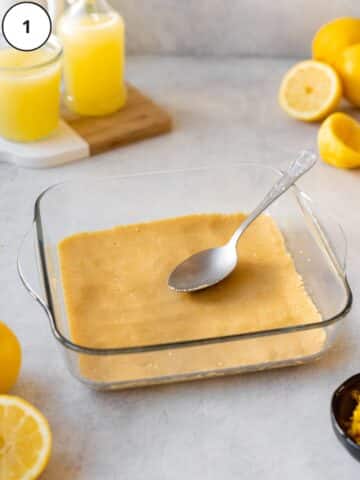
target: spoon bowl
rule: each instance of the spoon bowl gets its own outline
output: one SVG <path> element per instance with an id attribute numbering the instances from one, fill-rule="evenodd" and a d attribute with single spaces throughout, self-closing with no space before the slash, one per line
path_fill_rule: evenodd
<path id="1" fill-rule="evenodd" d="M 265 197 L 249 216 L 245 219 L 239 227 L 234 233 L 227 244 L 223 246 L 202 251 L 193 255 L 178 265 L 170 275 L 168 281 L 168 286 L 172 289 L 181 292 L 190 292 L 204 289 L 219 283 L 229 275 L 233 271 L 237 264 L 237 252 L 236 247 L 241 236 L 256 218 L 262 213 L 278 198 L 282 195 L 294 184 L 296 180 L 313 167 L 316 161 L 316 157 L 312 152 L 302 151 L 298 158 L 293 161 Z"/>
<path id="2" fill-rule="evenodd" d="M 179 264 L 171 274 L 168 283 L 170 288 L 182 292 L 189 292 L 203 289 L 220 282 L 234 270 L 237 264 L 237 257 L 236 246 L 230 247 L 226 244 L 225 246 L 204 250 L 193 255 L 183 262 Z"/>

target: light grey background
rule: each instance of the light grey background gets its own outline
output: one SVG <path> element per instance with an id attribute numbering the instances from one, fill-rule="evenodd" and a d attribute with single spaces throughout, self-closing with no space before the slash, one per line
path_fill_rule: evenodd
<path id="1" fill-rule="evenodd" d="M 340 16 L 360 16 L 360 4 L 358 0 L 109 0 L 112 5 L 123 15 L 127 26 L 127 44 L 129 53 L 141 54 L 146 53 L 188 55 L 208 55 L 309 56 L 311 40 L 318 27 L 328 20 Z M 0 17 L 5 8 L 19 0 L 0 0 Z M 37 0 L 45 5 L 46 0 Z"/>
<path id="2" fill-rule="evenodd" d="M 129 53 L 168 53 L 202 55 L 262 55 L 309 56 L 311 39 L 319 26 L 332 18 L 340 16 L 360 16 L 360 3 L 356 0 L 135 0 L 112 0 L 112 4 L 124 15 L 127 25 Z"/>

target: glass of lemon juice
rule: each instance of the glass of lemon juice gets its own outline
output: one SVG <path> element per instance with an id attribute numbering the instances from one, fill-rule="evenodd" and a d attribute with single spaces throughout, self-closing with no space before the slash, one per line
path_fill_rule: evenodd
<path id="1" fill-rule="evenodd" d="M 55 37 L 51 36 L 47 43 L 39 49 L 29 52 L 17 50 L 4 43 L 0 47 L 0 136 L 12 141 L 27 142 L 39 140 L 48 136 L 57 128 L 59 120 L 60 101 L 61 64 L 62 50 L 61 45 Z"/>

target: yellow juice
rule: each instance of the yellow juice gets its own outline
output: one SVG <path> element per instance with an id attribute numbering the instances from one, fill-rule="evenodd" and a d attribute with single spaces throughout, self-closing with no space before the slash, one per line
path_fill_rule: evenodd
<path id="1" fill-rule="evenodd" d="M 47 46 L 39 50 L 31 52 L 24 52 L 9 48 L 0 51 L 0 136 L 13 141 L 25 142 L 38 140 L 47 136 L 57 127 L 59 119 L 60 95 L 61 65 L 56 53 Z"/>
<path id="2" fill-rule="evenodd" d="M 58 32 L 64 46 L 64 75 L 67 105 L 73 111 L 81 115 L 97 116 L 111 113 L 119 109 L 126 103 L 126 89 L 124 81 L 124 24 L 121 16 L 114 12 L 106 14 L 97 14 L 85 16 L 78 19 L 63 17 L 59 24 Z"/>

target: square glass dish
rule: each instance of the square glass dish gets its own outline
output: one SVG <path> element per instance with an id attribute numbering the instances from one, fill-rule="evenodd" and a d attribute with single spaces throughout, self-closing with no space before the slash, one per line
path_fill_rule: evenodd
<path id="1" fill-rule="evenodd" d="M 253 163 L 242 163 L 237 165 L 214 168 L 204 168 L 152 173 L 64 183 L 50 187 L 36 199 L 33 227 L 25 239 L 19 253 L 18 270 L 23 284 L 46 311 L 54 337 L 60 346 L 71 373 L 88 386 L 98 389 L 116 389 L 187 380 L 245 372 L 303 363 L 321 356 L 334 342 L 345 315 L 351 307 L 352 295 L 345 275 L 346 241 L 341 227 L 326 214 L 322 213 L 298 186 L 294 186 L 271 206 L 267 213 L 273 217 L 285 238 L 285 242 L 308 293 L 321 315 L 321 321 L 314 323 L 304 317 L 299 324 L 273 329 L 237 333 L 226 336 L 194 339 L 187 341 L 126 347 L 96 348 L 86 345 L 79 345 L 72 340 L 65 305 L 58 250 L 58 243 L 66 237 L 80 232 L 102 230 L 116 226 L 200 213 L 223 213 L 250 212 L 264 196 L 281 174 L 277 169 Z M 320 333 L 322 340 L 311 348 L 304 348 L 307 339 Z M 292 344 L 303 346 L 298 349 L 287 348 Z"/>

